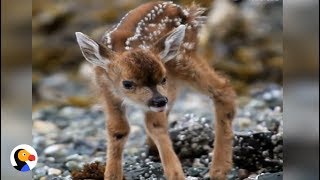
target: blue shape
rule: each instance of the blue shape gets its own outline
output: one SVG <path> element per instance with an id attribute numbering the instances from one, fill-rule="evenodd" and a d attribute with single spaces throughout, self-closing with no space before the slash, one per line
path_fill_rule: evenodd
<path id="1" fill-rule="evenodd" d="M 29 166 L 27 164 L 23 166 L 21 170 L 21 172 L 25 172 L 30 170 Z"/>

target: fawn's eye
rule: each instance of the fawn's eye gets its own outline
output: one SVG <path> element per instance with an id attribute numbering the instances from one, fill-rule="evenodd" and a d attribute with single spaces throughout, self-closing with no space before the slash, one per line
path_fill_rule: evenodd
<path id="1" fill-rule="evenodd" d="M 134 83 L 131 81 L 124 80 L 126 81 L 122 81 L 123 87 L 126 89 L 132 89 L 134 87 Z"/>
<path id="2" fill-rule="evenodd" d="M 161 84 L 165 84 L 166 82 L 166 78 L 164 78 L 161 80 Z"/>

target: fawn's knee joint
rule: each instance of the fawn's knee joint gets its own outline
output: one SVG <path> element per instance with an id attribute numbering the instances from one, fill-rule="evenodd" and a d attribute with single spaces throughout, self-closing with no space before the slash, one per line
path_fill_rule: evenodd
<path id="1" fill-rule="evenodd" d="M 235 116 L 235 112 L 232 110 L 231 112 L 227 112 L 226 116 L 228 118 L 226 119 L 232 120 L 234 117 Z"/>
<path id="2" fill-rule="evenodd" d="M 128 133 L 122 133 L 116 132 L 118 133 L 114 133 L 113 136 L 116 140 L 119 140 L 124 138 L 127 137 Z"/>
<path id="3" fill-rule="evenodd" d="M 160 126 L 160 124 L 158 123 L 154 123 L 152 124 L 154 128 L 159 128 Z"/>

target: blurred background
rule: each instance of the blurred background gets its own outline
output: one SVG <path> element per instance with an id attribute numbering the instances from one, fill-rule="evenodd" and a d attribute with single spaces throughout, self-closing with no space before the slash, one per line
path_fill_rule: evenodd
<path id="1" fill-rule="evenodd" d="M 99 108 L 88 86 L 90 74 L 90 66 L 85 63 L 74 37 L 74 31 L 80 31 L 89 35 L 94 39 L 98 40 L 104 32 L 116 24 L 127 11 L 145 2 L 144 0 L 123 0 L 115 1 L 97 0 L 93 1 L 83 0 L 74 1 L 60 0 L 39 0 L 29 1 L 1 1 L 2 38 L 1 105 L 1 157 L 8 160 L 10 152 L 16 145 L 24 143 L 36 146 L 42 159 L 39 170 L 33 173 L 38 177 L 50 175 L 64 175 L 59 164 L 59 158 L 52 155 L 61 149 L 69 149 L 61 144 L 68 144 L 68 140 L 62 139 L 56 134 L 70 131 L 76 135 L 83 136 L 88 135 L 76 130 L 92 125 L 91 121 L 72 127 L 76 122 L 68 122 L 75 118 L 86 119 L 83 114 L 94 112 L 92 116 L 99 116 Z M 280 106 L 282 111 L 282 89 L 284 89 L 284 152 L 285 179 L 318 179 L 318 148 L 319 120 L 318 109 L 319 105 L 318 80 L 318 40 L 319 26 L 318 22 L 319 2 L 314 0 L 296 1 L 231 0 L 195 1 L 208 9 L 209 20 L 199 35 L 200 45 L 199 52 L 206 57 L 211 65 L 230 77 L 239 95 L 239 105 L 260 100 L 267 104 L 263 113 L 273 111 L 276 106 Z M 183 108 L 184 104 L 177 102 L 172 121 L 187 113 L 203 116 L 210 115 L 210 109 L 204 109 L 208 103 L 203 97 L 194 94 L 188 95 L 183 94 L 181 98 L 187 99 L 187 108 Z M 256 117 L 246 115 L 247 111 L 242 108 L 240 112 L 244 114 L 236 120 L 236 130 L 258 128 L 259 123 L 255 122 Z M 8 161 L 1 161 L 1 177 L 5 179 L 27 179 L 25 174 L 15 172 Z M 85 155 L 91 146 L 79 141 L 68 155 L 81 152 Z M 134 126 L 138 130 L 130 146 L 135 147 L 141 135 L 140 125 L 138 121 Z M 277 100 L 275 105 L 268 101 L 271 92 L 281 92 L 281 96 Z M 192 2 L 188 0 L 178 0 L 174 3 L 186 5 Z M 249 125 L 245 118 L 255 121 Z M 141 119 L 141 115 L 137 112 L 136 119 Z M 102 137 L 95 139 L 85 139 L 103 141 Z M 62 117 L 66 120 L 56 120 Z M 48 146 L 47 153 L 43 152 Z M 101 141 L 103 150 L 105 145 Z M 31 172 L 27 177 L 31 179 Z M 34 139 L 32 140 L 32 127 Z M 283 71 L 285 76 L 283 83 Z M 51 165 L 45 168 L 45 164 Z"/>

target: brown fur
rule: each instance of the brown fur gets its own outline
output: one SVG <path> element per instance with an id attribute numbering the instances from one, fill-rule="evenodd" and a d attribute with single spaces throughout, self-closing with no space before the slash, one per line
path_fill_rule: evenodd
<path id="1" fill-rule="evenodd" d="M 202 10 L 199 10 L 195 5 L 189 8 L 187 14 L 183 13 L 183 8 L 175 6 L 171 4 L 167 5 L 163 13 L 152 20 L 150 24 L 157 23 L 166 16 L 173 18 L 177 17 L 181 18 L 181 22 L 192 27 L 187 29 L 185 33 L 184 42 L 194 43 L 194 47 L 188 47 L 181 45 L 179 52 L 175 59 L 163 64 L 158 54 L 163 48 L 163 40 L 177 25 L 169 24 L 155 39 L 147 41 L 147 44 L 152 45 L 152 49 L 144 50 L 137 48 L 143 41 L 139 38 L 131 43 L 132 50 L 125 51 L 125 43 L 128 38 L 133 36 L 137 24 L 153 7 L 162 2 L 152 2 L 143 5 L 134 10 L 124 19 L 116 30 L 110 34 L 112 47 L 113 52 L 104 47 L 108 45 L 106 37 L 102 38 L 102 43 L 100 53 L 111 61 L 106 72 L 105 68 L 95 67 L 96 82 L 99 89 L 101 98 L 105 106 L 105 113 L 108 114 L 107 125 L 108 139 L 107 164 L 105 174 L 105 179 L 119 180 L 123 179 L 122 164 L 122 152 L 130 130 L 130 127 L 125 116 L 125 107 L 122 102 L 129 99 L 135 103 L 145 107 L 151 98 L 158 94 L 168 97 L 169 101 L 169 109 L 165 112 L 153 112 L 146 110 L 145 124 L 146 128 L 148 143 L 153 149 L 158 149 L 163 166 L 165 175 L 170 180 L 181 180 L 185 178 L 179 160 L 174 152 L 168 133 L 168 125 L 167 116 L 172 106 L 179 88 L 179 84 L 186 84 L 213 99 L 215 106 L 216 121 L 215 126 L 215 138 L 213 154 L 213 163 L 210 169 L 210 175 L 211 179 L 225 180 L 227 174 L 232 166 L 232 141 L 233 137 L 232 122 L 235 112 L 235 104 L 234 100 L 236 95 L 227 79 L 219 75 L 201 58 L 196 54 L 197 36 L 198 28 L 194 23 L 196 18 L 200 15 Z M 129 90 L 123 88 L 121 83 L 125 80 L 134 80 L 135 86 Z M 145 35 L 155 30 L 143 30 L 140 34 Z M 168 78 L 166 83 L 161 83 L 164 77 Z"/>

